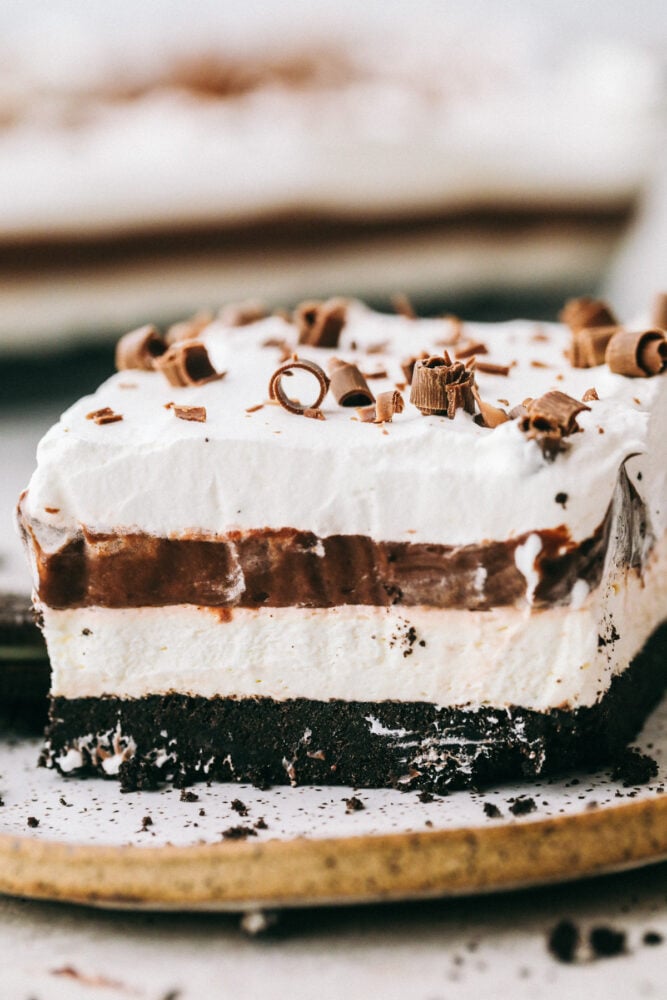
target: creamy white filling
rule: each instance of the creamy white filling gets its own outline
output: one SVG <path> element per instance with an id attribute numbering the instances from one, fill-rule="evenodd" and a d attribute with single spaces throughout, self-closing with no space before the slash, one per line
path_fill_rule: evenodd
<path id="1" fill-rule="evenodd" d="M 158 372 L 122 371 L 70 409 L 42 440 L 25 505 L 43 548 L 56 549 L 85 526 L 94 532 L 141 531 L 161 536 L 291 527 L 319 534 L 363 534 L 378 540 L 425 542 L 456 545 L 498 540 L 565 524 L 575 542 L 591 536 L 603 519 L 623 461 L 632 454 L 627 471 L 645 500 L 653 530 L 660 535 L 667 522 L 667 456 L 663 429 L 667 420 L 667 378 L 632 379 L 612 374 L 606 366 L 574 370 L 563 357 L 571 336 L 565 328 L 521 321 L 494 325 L 465 324 L 465 338 L 485 343 L 489 361 L 515 363 L 507 377 L 479 373 L 480 394 L 491 403 L 511 406 L 555 388 L 578 398 L 593 385 L 601 398 L 578 418 L 584 432 L 570 436 L 566 453 L 547 463 L 534 441 L 527 441 L 514 420 L 491 430 L 477 426 L 470 415 L 459 410 L 454 418 L 424 416 L 410 403 L 384 428 L 360 422 L 354 409 L 339 407 L 329 393 L 323 404 L 326 421 L 308 420 L 266 403 L 269 378 L 278 363 L 280 349 L 261 346 L 270 338 L 286 338 L 296 348 L 296 328 L 277 317 L 234 330 L 215 322 L 203 334 L 216 369 L 228 371 L 224 379 L 200 387 L 174 388 Z M 380 315 L 353 303 L 337 351 L 298 346 L 298 353 L 325 366 L 334 353 L 357 362 L 363 371 L 383 370 L 388 376 L 370 381 L 374 393 L 385 391 L 404 379 L 400 360 L 423 349 L 440 354 L 453 329 L 448 322 Z M 207 423 L 180 421 L 165 404 L 173 401 L 207 408 Z M 86 418 L 88 412 L 108 405 L 124 419 L 101 427 Z M 306 404 L 314 386 L 300 385 L 298 394 Z"/>
<path id="2" fill-rule="evenodd" d="M 485 612 L 415 608 L 338 607 L 331 609 L 235 609 L 229 622 L 217 610 L 187 606 L 114 610 L 95 608 L 56 611 L 44 607 L 45 633 L 53 668 L 53 695 L 71 698 L 100 696 L 137 697 L 174 691 L 191 695 L 319 699 L 424 701 L 440 705 L 498 706 L 517 705 L 542 711 L 551 707 L 592 705 L 606 692 L 613 676 L 623 670 L 667 613 L 667 543 L 664 538 L 654 549 L 642 577 L 636 570 L 615 574 L 577 605 L 539 611 L 529 608 L 500 608 Z"/>

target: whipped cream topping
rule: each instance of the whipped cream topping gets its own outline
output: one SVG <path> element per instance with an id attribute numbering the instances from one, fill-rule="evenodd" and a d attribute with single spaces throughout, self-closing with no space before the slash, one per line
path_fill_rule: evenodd
<path id="1" fill-rule="evenodd" d="M 325 366 L 333 355 L 356 362 L 364 373 L 386 372 L 368 383 L 376 394 L 404 381 L 400 360 L 423 350 L 440 354 L 454 330 L 451 321 L 441 319 L 417 320 L 379 314 L 352 302 L 337 350 L 296 345 L 296 328 L 277 316 L 235 329 L 214 321 L 202 334 L 215 369 L 228 371 L 224 379 L 200 387 L 174 388 L 158 372 L 122 371 L 68 410 L 38 445 L 38 466 L 30 482 L 24 510 L 43 548 L 52 552 L 85 527 L 96 532 L 143 532 L 161 536 L 214 535 L 236 530 L 291 527 L 319 534 L 363 534 L 379 540 L 464 544 L 507 539 L 523 533 L 566 525 L 573 542 L 589 538 L 604 518 L 622 463 L 646 504 L 653 531 L 660 536 L 667 523 L 667 464 L 663 432 L 667 419 L 667 378 L 632 379 L 612 374 L 606 366 L 574 370 L 563 357 L 571 335 L 561 326 L 522 321 L 492 325 L 464 324 L 463 341 L 482 341 L 489 351 L 478 360 L 513 365 L 508 376 L 477 374 L 482 399 L 497 406 L 513 406 L 555 388 L 578 398 L 593 385 L 601 398 L 577 418 L 583 432 L 568 437 L 569 448 L 550 463 L 512 420 L 492 430 L 478 426 L 470 415 L 458 410 L 454 419 L 423 415 L 406 400 L 405 410 L 384 427 L 361 422 L 353 408 L 341 408 L 329 394 L 323 403 L 324 421 L 296 416 L 267 401 L 267 384 L 280 359 L 280 348 L 263 344 L 284 338 L 301 356 Z M 178 420 L 167 403 L 206 407 L 206 424 Z M 124 419 L 99 427 L 85 415 L 107 406 Z M 313 387 L 306 375 L 288 380 L 290 390 L 305 402 Z M 520 569 L 530 578 L 528 549 Z"/>

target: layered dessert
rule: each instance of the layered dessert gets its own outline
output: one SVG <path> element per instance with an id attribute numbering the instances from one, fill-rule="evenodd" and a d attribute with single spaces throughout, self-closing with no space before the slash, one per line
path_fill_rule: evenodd
<path id="1" fill-rule="evenodd" d="M 19 517 L 34 573 L 34 593 L 52 665 L 51 710 L 43 761 L 64 774 L 120 777 L 128 787 L 206 780 L 394 786 L 438 791 L 602 761 L 634 735 L 665 686 L 664 643 L 659 629 L 667 614 L 667 394 L 664 298 L 652 329 L 623 328 L 605 304 L 586 299 L 568 303 L 561 325 L 519 321 L 491 325 L 469 324 L 452 317 L 417 319 L 404 299 L 396 315 L 379 314 L 354 301 L 306 302 L 292 314 L 267 315 L 248 305 L 223 309 L 217 318 L 200 315 L 163 333 L 150 326 L 129 333 L 117 344 L 117 374 L 69 409 L 39 444 L 37 468 L 19 504 Z"/>
<path id="2" fill-rule="evenodd" d="M 53 1 L 47 16 L 13 4 L 0 11 L 0 349 L 24 350 L 26 342 L 109 336 L 147 314 L 165 323 L 202 303 L 215 304 L 227 297 L 261 292 L 272 302 L 294 301 L 306 293 L 327 296 L 342 288 L 381 301 L 390 293 L 386 277 L 425 301 L 533 294 L 537 301 L 598 283 L 657 159 L 663 85 L 660 63 L 651 46 L 603 34 L 598 19 L 578 11 L 579 31 L 555 12 L 470 11 L 434 4 L 364 10 L 357 4 L 302 13 L 301 5 L 285 2 L 270 16 L 213 3 L 195 19 L 146 9 L 138 19 L 134 4 L 117 3 L 113 26 L 92 6 Z"/>

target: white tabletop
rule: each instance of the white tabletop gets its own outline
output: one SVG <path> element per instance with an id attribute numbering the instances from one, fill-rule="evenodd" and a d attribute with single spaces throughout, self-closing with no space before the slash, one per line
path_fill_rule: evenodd
<path id="1" fill-rule="evenodd" d="M 98 911 L 54 904 L 41 904 L 8 899 L 0 901 L 1 997 L 45 1000 L 143 997 L 149 1000 L 205 1000 L 210 997 L 340 1000 L 341 996 L 420 1000 L 474 1000 L 511 997 L 515 1000 L 664 997 L 667 966 L 667 943 L 651 945 L 642 942 L 647 931 L 667 936 L 667 863 L 638 872 L 534 891 L 469 899 L 288 912 L 282 916 L 269 937 L 251 939 L 240 930 L 238 917 L 231 915 L 192 916 Z M 592 927 L 607 926 L 627 933 L 627 953 L 611 958 L 582 957 L 572 966 L 557 961 L 547 950 L 548 932 L 562 919 L 574 920 L 585 942 Z"/>

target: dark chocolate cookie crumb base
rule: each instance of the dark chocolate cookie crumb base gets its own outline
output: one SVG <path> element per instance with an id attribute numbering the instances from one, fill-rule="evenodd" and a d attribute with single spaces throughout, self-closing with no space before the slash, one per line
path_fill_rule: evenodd
<path id="1" fill-rule="evenodd" d="M 120 779 L 125 790 L 154 787 L 165 780 L 183 788 L 195 781 L 248 781 L 263 788 L 275 784 L 349 785 L 359 787 L 396 787 L 442 792 L 598 765 L 614 760 L 634 737 L 666 685 L 667 626 L 661 627 L 624 673 L 615 678 L 603 699 L 594 706 L 573 710 L 552 710 L 545 713 L 519 708 L 468 711 L 423 703 L 290 700 L 207 698 L 173 694 L 124 700 L 115 698 L 53 699 L 42 762 L 69 775 L 96 774 Z"/>

